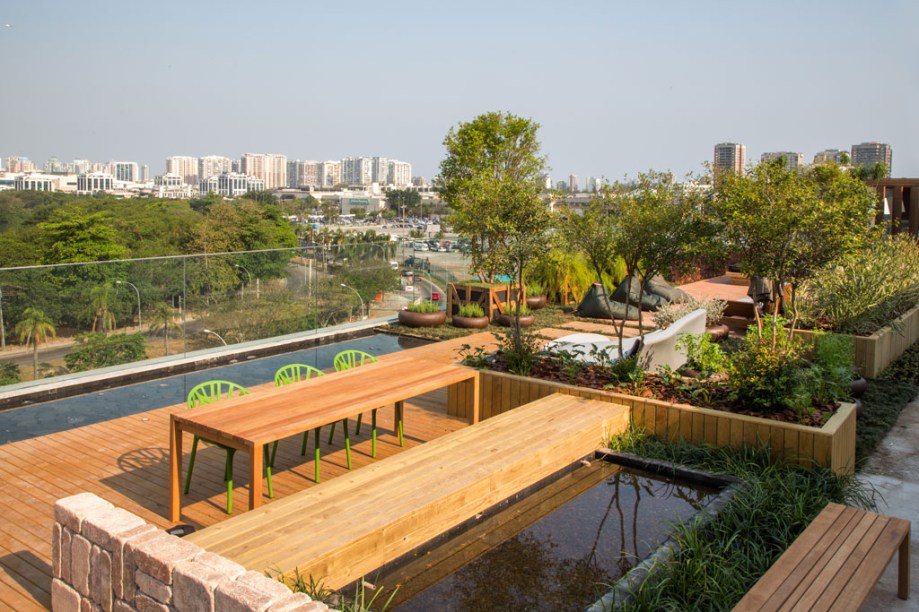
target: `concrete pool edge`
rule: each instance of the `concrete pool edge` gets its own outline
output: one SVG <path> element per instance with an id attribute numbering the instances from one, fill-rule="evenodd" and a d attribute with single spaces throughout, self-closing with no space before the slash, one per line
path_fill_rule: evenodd
<path id="1" fill-rule="evenodd" d="M 594 456 L 598 458 L 664 476 L 685 480 L 701 486 L 720 489 L 720 493 L 702 507 L 690 520 L 703 527 L 714 519 L 720 510 L 728 504 L 744 481 L 733 476 L 716 474 L 667 462 L 616 451 L 609 449 L 599 449 Z M 613 584 L 600 599 L 586 608 L 586 612 L 603 612 L 617 609 L 632 598 L 636 590 L 646 581 L 661 575 L 664 564 L 672 560 L 679 549 L 679 545 L 671 534 L 659 547 Z"/>
<path id="2" fill-rule="evenodd" d="M 395 322 L 396 316 L 351 323 L 215 348 L 189 352 L 179 356 L 161 357 L 84 372 L 68 374 L 35 381 L 6 386 L 0 393 L 0 411 L 11 409 L 34 403 L 60 399 L 93 391 L 151 380 L 165 376 L 187 373 L 258 357 L 264 357 L 295 350 L 332 343 L 371 334 L 375 328 Z"/>

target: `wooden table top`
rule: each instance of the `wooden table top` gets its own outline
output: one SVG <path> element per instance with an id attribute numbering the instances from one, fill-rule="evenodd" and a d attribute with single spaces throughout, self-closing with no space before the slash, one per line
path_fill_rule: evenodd
<path id="1" fill-rule="evenodd" d="M 191 409 L 183 409 L 172 413 L 171 418 L 181 429 L 190 431 L 216 442 L 241 449 L 271 442 L 347 418 L 368 410 L 381 407 L 465 380 L 473 379 L 477 374 L 476 370 L 463 366 L 405 357 L 377 362 L 279 387 L 254 391 L 250 394 Z"/>

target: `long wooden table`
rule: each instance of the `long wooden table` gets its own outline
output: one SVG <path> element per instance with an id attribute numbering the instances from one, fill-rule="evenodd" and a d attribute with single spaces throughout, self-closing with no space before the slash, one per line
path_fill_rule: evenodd
<path id="1" fill-rule="evenodd" d="M 438 389 L 461 383 L 469 384 L 472 390 L 467 395 L 472 405 L 470 421 L 475 424 L 479 419 L 479 379 L 477 370 L 463 366 L 440 363 L 408 357 L 397 356 L 374 363 L 281 387 L 255 391 L 251 394 L 196 408 L 176 411 L 170 417 L 170 521 L 179 522 L 181 515 L 182 436 L 187 432 L 226 446 L 248 453 L 250 478 L 249 509 L 261 506 L 262 489 L 263 451 L 267 444 L 349 418 L 370 410 L 391 404 L 395 405 L 409 398 Z"/>

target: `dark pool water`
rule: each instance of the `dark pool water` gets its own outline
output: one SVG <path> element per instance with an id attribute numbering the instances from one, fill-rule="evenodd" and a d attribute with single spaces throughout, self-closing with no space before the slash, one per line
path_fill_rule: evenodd
<path id="1" fill-rule="evenodd" d="M 275 372 L 285 364 L 302 363 L 322 369 L 331 368 L 335 354 L 346 349 L 359 349 L 374 355 L 388 354 L 419 345 L 418 341 L 383 334 L 369 336 L 268 357 L 243 361 L 239 363 L 90 393 L 85 395 L 40 403 L 0 412 L 0 443 L 13 442 L 171 405 L 185 401 L 189 390 L 201 382 L 216 379 L 229 380 L 248 387 L 273 381 Z"/>
<path id="2" fill-rule="evenodd" d="M 675 521 L 689 518 L 719 492 L 673 482 L 661 477 L 598 460 L 565 476 L 434 549 L 421 554 L 408 565 L 372 580 L 378 588 L 384 588 L 377 600 L 386 600 L 396 585 L 400 586 L 393 601 L 398 612 L 416 611 L 581 610 L 596 601 L 607 588 L 665 540 Z"/>

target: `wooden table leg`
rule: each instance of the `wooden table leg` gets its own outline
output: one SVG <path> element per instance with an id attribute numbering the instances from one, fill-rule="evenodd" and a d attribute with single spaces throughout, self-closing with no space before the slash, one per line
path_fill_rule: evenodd
<path id="1" fill-rule="evenodd" d="M 180 486 L 181 480 L 182 458 L 182 430 L 171 416 L 170 421 L 170 474 L 169 497 L 169 520 L 173 523 L 179 523 L 181 515 L 181 491 Z"/>
<path id="2" fill-rule="evenodd" d="M 263 487 L 262 486 L 263 454 L 263 445 L 254 445 L 248 449 L 250 460 L 250 492 L 249 509 L 251 510 L 259 507 L 262 502 Z"/>

